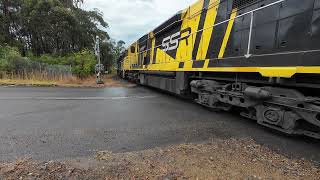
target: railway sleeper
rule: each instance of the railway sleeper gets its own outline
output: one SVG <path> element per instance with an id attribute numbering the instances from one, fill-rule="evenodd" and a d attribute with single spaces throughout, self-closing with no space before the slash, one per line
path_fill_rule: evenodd
<path id="1" fill-rule="evenodd" d="M 318 98 L 304 96 L 304 95 L 296 90 L 276 87 L 259 87 L 253 86 L 243 83 L 226 83 L 210 80 L 194 80 L 190 82 L 191 92 L 197 94 L 197 98 L 195 101 L 199 104 L 218 110 L 230 111 L 234 107 L 239 107 L 243 110 L 240 115 L 257 121 L 258 124 L 277 130 L 290 135 L 303 135 L 315 138 L 320 139 L 320 107 Z"/>

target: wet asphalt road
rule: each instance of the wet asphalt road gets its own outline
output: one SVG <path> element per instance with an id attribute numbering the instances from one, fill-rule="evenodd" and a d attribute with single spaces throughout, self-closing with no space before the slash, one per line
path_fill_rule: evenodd
<path id="1" fill-rule="evenodd" d="M 214 112 L 195 104 L 167 94 L 143 87 L 127 88 L 108 88 L 104 89 L 84 88 L 80 89 L 66 88 L 46 88 L 0 87 L 0 161 L 11 161 L 21 157 L 31 157 L 36 160 L 48 160 L 78 158 L 94 155 L 97 150 L 108 150 L 116 152 L 121 152 L 139 150 L 155 147 L 187 142 L 204 142 L 221 138 L 252 138 L 258 142 L 286 155 L 293 157 L 311 159 L 320 163 L 320 141 L 308 138 L 290 137 L 259 126 L 254 122 L 231 113 Z"/>

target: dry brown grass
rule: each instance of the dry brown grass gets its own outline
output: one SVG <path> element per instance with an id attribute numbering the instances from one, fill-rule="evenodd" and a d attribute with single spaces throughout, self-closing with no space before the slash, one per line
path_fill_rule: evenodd
<path id="1" fill-rule="evenodd" d="M 30 72 L 32 73 L 17 73 L 19 74 L 11 73 L 12 74 L 1 73 L 0 84 L 3 85 L 11 85 L 40 86 L 55 86 L 59 84 L 59 82 L 62 82 L 66 80 L 72 79 L 76 78 L 70 75 L 50 75 L 46 73 L 34 72 Z"/>
<path id="2" fill-rule="evenodd" d="M 112 74 L 108 75 L 106 75 L 103 77 L 105 84 L 100 85 L 96 84 L 96 78 L 95 76 L 91 76 L 87 78 L 82 79 L 75 76 L 50 76 L 46 74 L 42 73 L 30 73 L 26 75 L 10 74 L 1 75 L 0 81 L 0 85 L 6 85 L 29 86 L 48 86 L 71 87 L 125 87 L 130 87 L 135 86 L 135 85 L 119 79 L 116 75 Z"/>

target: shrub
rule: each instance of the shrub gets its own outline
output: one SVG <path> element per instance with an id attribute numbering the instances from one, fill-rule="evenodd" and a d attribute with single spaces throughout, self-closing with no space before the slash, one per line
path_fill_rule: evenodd
<path id="1" fill-rule="evenodd" d="M 96 62 L 96 58 L 94 54 L 91 51 L 87 50 L 83 50 L 81 51 L 73 54 L 73 63 L 72 69 L 74 74 L 81 78 L 83 78 L 88 77 L 88 76 L 93 74 L 94 73 L 94 69 Z"/>
<path id="2" fill-rule="evenodd" d="M 14 71 L 14 68 L 13 61 L 18 58 L 21 58 L 21 56 L 18 49 L 16 48 L 11 47 L 7 46 L 1 46 L 0 44 L 0 71 L 6 72 L 10 72 Z"/>
<path id="3" fill-rule="evenodd" d="M 70 54 L 65 56 L 55 56 L 47 54 L 43 55 L 39 57 L 35 56 L 31 53 L 27 53 L 27 57 L 21 57 L 21 56 L 17 48 L 13 48 L 8 46 L 0 46 L 0 71 L 7 73 L 17 73 L 24 69 L 35 69 L 35 62 L 38 62 L 38 64 L 49 65 L 71 65 L 73 74 L 81 78 L 84 78 L 94 74 L 94 69 L 96 62 L 96 58 L 93 52 L 89 51 L 90 50 L 85 49 L 79 52 Z"/>
<path id="4" fill-rule="evenodd" d="M 83 50 L 79 52 L 75 53 L 74 53 L 64 56 L 54 56 L 47 54 L 43 55 L 39 57 L 31 55 L 29 52 L 28 57 L 34 61 L 54 65 L 58 64 L 61 65 L 71 65 L 73 74 L 81 78 L 85 78 L 94 73 L 94 69 L 96 62 L 96 58 L 93 52 L 90 51 L 86 49 Z"/>

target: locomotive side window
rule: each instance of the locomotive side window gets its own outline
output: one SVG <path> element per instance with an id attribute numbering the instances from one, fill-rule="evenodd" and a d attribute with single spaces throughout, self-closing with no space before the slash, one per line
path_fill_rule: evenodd
<path id="1" fill-rule="evenodd" d="M 135 53 L 135 47 L 133 46 L 131 46 L 131 53 Z"/>
<path id="2" fill-rule="evenodd" d="M 257 0 L 234 0 L 233 2 L 233 6 L 231 7 L 235 8 L 240 9 L 249 5 L 253 3 L 259 1 Z"/>

